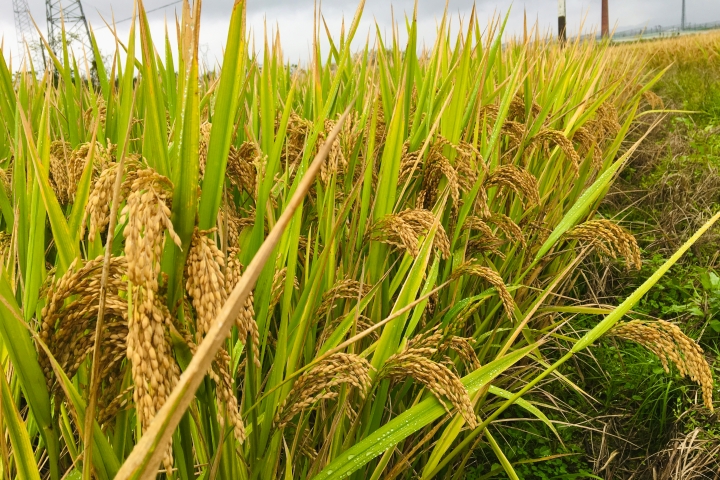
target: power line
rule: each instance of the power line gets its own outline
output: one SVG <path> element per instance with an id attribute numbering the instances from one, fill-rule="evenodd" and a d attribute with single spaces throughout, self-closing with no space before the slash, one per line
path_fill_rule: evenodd
<path id="1" fill-rule="evenodd" d="M 184 0 L 177 0 L 170 3 L 145 11 L 146 14 L 149 13 L 164 9 L 166 8 L 182 2 Z M 120 20 L 114 21 L 113 24 L 117 24 L 133 20 L 134 17 L 131 16 Z M 109 28 L 106 24 L 94 30 L 100 30 L 104 28 Z"/>

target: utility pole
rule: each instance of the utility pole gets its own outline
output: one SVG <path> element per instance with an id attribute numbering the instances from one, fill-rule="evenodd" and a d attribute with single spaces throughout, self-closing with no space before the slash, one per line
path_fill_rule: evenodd
<path id="1" fill-rule="evenodd" d="M 686 26 L 686 0 L 682 0 L 682 7 L 681 26 L 681 30 L 685 30 Z"/>
<path id="2" fill-rule="evenodd" d="M 602 12 L 601 31 L 602 37 L 605 38 L 609 37 L 609 21 L 608 4 L 608 0 L 602 0 Z"/>
<path id="3" fill-rule="evenodd" d="M 45 0 L 48 35 L 48 40 L 51 48 L 58 57 L 62 58 L 62 30 L 64 25 L 68 48 L 73 50 L 79 65 L 83 65 L 83 59 L 86 58 L 91 71 L 87 72 L 89 76 L 94 75 L 96 70 L 94 54 L 91 43 L 89 29 L 80 0 Z"/>
<path id="4" fill-rule="evenodd" d="M 566 0 L 558 0 L 558 38 L 560 43 L 563 44 L 566 42 Z"/>
<path id="5" fill-rule="evenodd" d="M 35 28 L 31 19 L 27 0 L 13 0 L 13 9 L 19 54 L 22 59 L 23 51 L 27 50 L 32 60 L 33 68 L 38 69 L 44 69 L 46 65 L 45 60 L 44 49 L 40 42 Z"/>

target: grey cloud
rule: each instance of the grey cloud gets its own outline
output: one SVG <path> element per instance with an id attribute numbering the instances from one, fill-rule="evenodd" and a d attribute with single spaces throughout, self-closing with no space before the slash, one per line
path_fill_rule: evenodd
<path id="1" fill-rule="evenodd" d="M 265 22 L 269 28 L 279 27 L 285 55 L 291 60 L 307 58 L 309 46 L 312 40 L 313 0 L 248 0 L 248 24 L 260 42 Z M 459 15 L 467 19 L 474 3 L 481 22 L 485 23 L 494 13 L 502 14 L 512 9 L 505 34 L 518 36 L 522 31 L 524 11 L 531 23 L 537 21 L 541 32 L 554 33 L 556 28 L 557 0 L 449 0 L 449 13 L 457 19 Z M 610 0 L 610 23 L 620 29 L 641 26 L 670 25 L 679 23 L 681 0 Z M 233 0 L 204 0 L 201 40 L 211 62 L 221 57 Z M 391 33 L 391 11 L 399 22 L 412 13 L 414 0 L 367 0 L 358 35 L 363 41 L 369 31 L 374 38 L 374 22 L 378 22 L 381 32 Z M 104 0 L 84 0 L 83 4 L 89 21 L 96 29 L 101 47 L 109 51 L 114 48 L 111 35 L 103 26 L 101 15 L 108 20 L 113 12 L 116 19 L 128 18 L 132 12 L 132 1 Z M 598 29 L 600 14 L 600 0 L 567 0 L 568 27 L 571 33 L 577 33 L 583 21 L 585 31 Z M 434 41 L 436 21 L 443 13 L 446 0 L 418 0 L 419 35 L 427 45 Z M 357 0 L 326 0 L 322 5 L 322 11 L 334 35 L 338 35 L 342 17 L 349 23 L 357 6 Z M 686 0 L 688 21 L 696 23 L 720 20 L 720 0 Z M 6 54 L 9 46 L 15 49 L 15 34 L 12 16 L 12 0 L 0 0 L 0 36 L 4 37 Z M 159 39 L 164 33 L 164 18 L 172 19 L 180 4 L 176 4 L 149 13 L 153 35 Z M 32 13 L 44 29 L 44 0 L 29 0 Z M 173 0 L 144 0 L 146 11 L 169 4 Z M 120 35 L 126 36 L 129 22 L 119 24 Z M 405 39 L 403 27 L 400 27 L 401 40 Z"/>

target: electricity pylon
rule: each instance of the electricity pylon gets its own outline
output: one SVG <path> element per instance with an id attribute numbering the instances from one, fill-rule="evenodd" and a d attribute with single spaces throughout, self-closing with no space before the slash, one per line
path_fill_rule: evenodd
<path id="1" fill-rule="evenodd" d="M 75 55 L 80 69 L 84 67 L 83 62 L 86 57 L 92 75 L 96 69 L 89 29 L 82 5 L 80 0 L 46 0 L 46 16 L 48 32 L 48 40 L 51 48 L 58 57 L 62 56 L 62 30 L 64 25 L 66 39 L 68 44 L 68 49 L 72 50 Z"/>
<path id="2" fill-rule="evenodd" d="M 32 59 L 34 69 L 43 69 L 46 67 L 44 49 L 39 40 L 36 29 L 31 19 L 27 0 L 13 0 L 13 9 L 19 54 L 21 59 L 28 51 Z"/>

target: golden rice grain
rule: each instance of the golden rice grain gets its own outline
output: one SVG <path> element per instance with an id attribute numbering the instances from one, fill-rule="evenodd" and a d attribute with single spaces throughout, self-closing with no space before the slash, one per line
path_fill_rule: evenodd
<path id="1" fill-rule="evenodd" d="M 84 236 L 87 216 L 89 219 L 90 227 L 88 237 L 89 241 L 94 241 L 96 235 L 103 232 L 109 224 L 110 205 L 116 176 L 119 163 L 110 163 L 100 174 L 93 187 L 90 193 L 81 226 L 80 236 Z M 129 193 L 133 184 L 137 177 L 138 170 L 142 168 L 142 164 L 133 157 L 125 158 L 124 164 L 125 176 L 121 185 L 119 201 L 123 201 Z"/>
<path id="2" fill-rule="evenodd" d="M 459 204 L 460 192 L 460 186 L 458 180 L 458 174 L 443 153 L 444 148 L 450 143 L 440 136 L 435 144 L 431 147 L 427 158 L 424 165 L 423 183 L 417 199 L 417 204 L 419 208 L 430 209 L 434 207 L 439 191 L 439 186 L 443 178 L 445 178 L 448 186 L 453 203 L 453 209 L 456 210 Z"/>
<path id="3" fill-rule="evenodd" d="M 416 173 L 421 165 L 421 159 L 417 158 L 419 157 L 420 150 L 416 150 L 411 152 L 409 150 L 409 140 L 403 143 L 400 162 L 399 176 L 398 177 L 400 183 L 404 183 L 408 178 Z"/>
<path id="4" fill-rule="evenodd" d="M 259 146 L 256 142 L 248 141 L 244 141 L 238 149 L 231 147 L 227 164 L 227 176 L 232 184 L 236 186 L 240 191 L 245 191 L 257 200 L 258 194 L 258 187 L 262 179 L 266 158 Z"/>
<path id="5" fill-rule="evenodd" d="M 608 102 L 605 102 L 599 106 L 596 113 L 596 125 L 599 126 L 602 133 L 600 137 L 609 136 L 615 136 L 622 128 L 619 122 L 617 110 L 613 104 Z"/>
<path id="6" fill-rule="evenodd" d="M 337 282 L 332 288 L 324 293 L 320 304 L 316 312 L 316 316 L 323 317 L 329 314 L 336 305 L 338 301 L 345 299 L 354 300 L 361 299 L 370 293 L 372 286 L 367 284 L 363 284 L 353 279 L 347 278 Z"/>
<path id="7" fill-rule="evenodd" d="M 498 238 L 487 223 L 479 217 L 472 215 L 466 218 L 464 225 L 465 229 L 480 231 L 480 236 L 471 236 L 467 244 L 467 252 L 468 256 L 472 256 L 477 253 L 485 254 L 490 253 L 498 255 L 504 258 L 504 254 L 498 249 L 503 242 L 500 238 Z"/>
<path id="8" fill-rule="evenodd" d="M 657 110 L 665 108 L 664 102 L 660 96 L 649 90 L 643 91 L 643 96 L 644 100 L 648 103 L 653 110 Z"/>
<path id="9" fill-rule="evenodd" d="M 207 162 L 208 148 L 212 126 L 212 124 L 208 122 L 203 122 L 200 126 L 199 142 L 198 153 L 200 176 L 204 177 Z"/>
<path id="10" fill-rule="evenodd" d="M 369 374 L 371 367 L 367 360 L 357 355 L 342 353 L 335 353 L 322 361 L 303 374 L 296 380 L 287 396 L 277 410 L 274 422 L 278 428 L 283 428 L 299 413 L 314 406 L 320 401 L 338 398 L 340 386 L 354 387 L 364 399 L 372 383 Z"/>
<path id="11" fill-rule="evenodd" d="M 586 127 L 579 127 L 574 133 L 572 139 L 579 143 L 581 152 L 585 155 L 589 154 L 592 150 L 592 166 L 596 169 L 601 169 L 603 165 L 603 152 L 593 133 Z"/>
<path id="12" fill-rule="evenodd" d="M 669 372 L 669 362 L 673 362 L 682 377 L 688 376 L 701 386 L 705 406 L 713 412 L 713 383 L 712 372 L 701 347 L 694 341 L 683 333 L 677 325 L 662 320 L 650 321 L 636 320 L 618 324 L 609 332 L 610 335 L 635 342 L 645 347 L 659 358 L 665 371 Z"/>
<path id="13" fill-rule="evenodd" d="M 640 249 L 634 236 L 612 221 L 601 219 L 597 220 L 591 220 L 577 226 L 565 234 L 565 238 L 579 240 L 592 246 L 604 254 L 616 259 L 619 255 L 626 259 L 628 269 L 633 267 L 639 270 L 642 265 Z"/>
<path id="14" fill-rule="evenodd" d="M 389 214 L 377 221 L 370 231 L 371 239 L 392 245 L 405 250 L 410 256 L 416 256 L 419 252 L 419 238 L 427 233 L 436 220 L 433 213 L 427 210 L 419 209 L 407 209 L 397 214 Z M 446 259 L 449 255 L 449 240 L 442 225 L 438 225 L 433 244 Z"/>
<path id="15" fill-rule="evenodd" d="M 485 178 L 485 187 L 489 188 L 494 186 L 508 188 L 512 190 L 521 197 L 521 201 L 528 206 L 539 204 L 540 201 L 537 180 L 530 172 L 513 165 L 504 165 L 498 167 Z"/>
<path id="16" fill-rule="evenodd" d="M 458 176 L 458 182 L 461 190 L 466 192 L 471 190 L 477 180 L 479 171 L 487 172 L 487 167 L 479 151 L 471 144 L 467 142 L 461 141 L 454 147 L 456 154 L 454 166 Z"/>
<path id="17" fill-rule="evenodd" d="M 481 366 L 480 362 L 474 349 L 472 343 L 473 339 L 459 336 L 450 336 L 440 344 L 438 350 L 441 352 L 449 350 L 453 351 L 473 370 L 480 368 Z"/>
<path id="18" fill-rule="evenodd" d="M 477 195 L 475 199 L 474 208 L 475 213 L 482 219 L 489 218 L 492 214 L 489 207 L 489 201 L 487 191 L 485 187 L 481 186 L 478 191 Z"/>
<path id="19" fill-rule="evenodd" d="M 526 113 L 527 109 L 525 100 L 523 96 L 518 94 L 512 100 L 509 106 L 508 113 L 508 117 L 525 123 L 528 119 Z M 535 117 L 539 115 L 542 110 L 539 104 L 531 100 L 529 109 L 530 113 L 530 117 Z"/>
<path id="20" fill-rule="evenodd" d="M 51 278 L 45 294 L 47 301 L 41 312 L 42 321 L 39 336 L 46 345 L 65 373 L 72 378 L 94 349 L 94 335 L 99 305 L 101 276 L 104 257 L 100 256 L 81 265 L 77 259 L 61 278 Z M 124 277 L 127 269 L 126 258 L 111 256 L 105 296 L 105 320 L 100 359 L 102 384 L 98 404 L 100 408 L 107 406 L 110 400 L 117 395 L 122 380 L 121 365 L 126 356 L 127 321 L 128 307 L 126 296 L 127 282 Z M 48 357 L 41 353 L 39 360 L 51 392 L 56 395 L 61 391 Z"/>
<path id="21" fill-rule="evenodd" d="M 435 332 L 428 336 L 420 336 L 421 340 L 414 342 L 410 340 L 404 350 L 389 357 L 378 373 L 378 379 L 386 378 L 397 381 L 405 379 L 409 377 L 422 384 L 435 396 L 449 413 L 445 400 L 458 410 L 470 428 L 476 428 L 477 420 L 467 391 L 458 377 L 444 365 L 435 362 L 430 357 L 437 352 L 437 347 L 430 346 L 437 343 L 440 335 Z"/>
<path id="22" fill-rule="evenodd" d="M 294 112 L 289 116 L 286 132 L 286 139 L 285 146 L 282 152 L 281 157 L 282 163 L 286 164 L 290 167 L 294 166 L 300 162 L 305 146 L 306 139 L 312 130 L 313 126 L 312 122 L 301 117 Z"/>
<path id="23" fill-rule="evenodd" d="M 260 359 L 258 326 L 255 320 L 254 301 L 252 292 L 251 291 L 244 305 L 235 321 L 238 332 L 238 337 L 246 342 L 249 336 L 253 352 L 253 357 L 255 365 L 259 368 L 261 367 Z M 225 285 L 225 294 L 229 295 L 239 281 L 242 274 L 243 267 L 238 258 L 239 248 L 229 248 L 227 254 L 227 262 L 224 279 Z"/>
<path id="24" fill-rule="evenodd" d="M 207 236 L 214 231 L 200 231 L 195 229 L 188 254 L 186 266 L 186 281 L 185 290 L 192 300 L 192 304 L 196 313 L 196 343 L 200 343 L 216 318 L 225 301 L 225 280 L 222 270 L 224 266 L 224 256 L 212 239 Z"/>
<path id="25" fill-rule="evenodd" d="M 98 120 L 100 125 L 104 125 L 106 122 L 107 109 L 105 99 L 100 95 L 98 95 L 96 100 L 97 102 L 97 110 Z M 92 107 L 88 107 L 83 114 L 83 119 L 86 126 L 92 125 L 95 114 Z"/>
<path id="26" fill-rule="evenodd" d="M 493 213 L 488 220 L 490 222 L 495 224 L 506 236 L 511 241 L 519 241 L 523 247 L 527 246 L 526 240 L 521 228 L 509 217 L 501 213 Z"/>
<path id="27" fill-rule="evenodd" d="M 62 204 L 67 204 L 69 200 L 67 193 L 70 181 L 68 169 L 68 163 L 72 150 L 70 143 L 68 142 L 56 140 L 51 143 L 50 148 L 50 171 L 49 180 L 52 187 L 58 200 Z"/>
<path id="28" fill-rule="evenodd" d="M 172 185 L 170 181 L 150 168 L 136 170 L 122 215 L 128 220 L 124 231 L 125 243 L 132 310 L 128 322 L 127 354 L 130 361 L 135 388 L 134 400 L 143 432 L 167 399 L 179 377 L 179 369 L 173 358 L 169 341 L 166 335 L 166 327 L 173 321 L 163 299 L 158 293 L 158 279 L 165 232 L 179 247 L 180 241 L 170 220 L 170 208 Z M 172 464 L 172 457 L 170 449 L 165 458 L 166 468 Z"/>
<path id="29" fill-rule="evenodd" d="M 549 128 L 543 128 L 533 137 L 530 143 L 531 145 L 538 144 L 553 143 L 561 149 L 569 160 L 571 160 L 571 165 L 575 176 L 577 177 L 579 173 L 579 168 L 581 159 L 574 147 L 572 141 L 565 136 L 563 132 Z"/>
<path id="30" fill-rule="evenodd" d="M 491 268 L 478 265 L 474 263 L 468 262 L 459 266 L 453 273 L 451 278 L 457 279 L 462 276 L 467 275 L 477 276 L 491 284 L 496 290 L 502 301 L 504 307 L 509 318 L 514 318 L 514 302 L 501 276 Z"/>
<path id="31" fill-rule="evenodd" d="M 341 323 L 345 316 L 337 316 L 331 318 L 330 321 L 325 323 L 319 336 L 316 343 L 316 351 L 320 351 L 326 342 L 335 332 L 337 326 Z M 359 333 L 372 327 L 374 324 L 370 318 L 364 315 L 359 315 L 354 319 L 355 325 L 355 331 Z M 370 332 L 369 337 L 375 340 L 379 339 L 379 334 L 377 330 Z M 346 336 L 352 332 L 350 329 L 345 336 Z"/>
<path id="32" fill-rule="evenodd" d="M 344 173 L 347 167 L 347 160 L 343 152 L 341 141 L 342 133 L 336 137 L 331 146 L 331 149 L 325 161 L 321 166 L 320 175 L 321 180 L 324 184 L 328 184 L 332 176 Z M 325 129 L 318 138 L 317 145 L 322 145 L 326 136 L 335 127 L 335 121 L 330 119 L 326 119 L 324 125 Z M 346 130 L 349 126 L 351 122 L 346 122 L 343 126 L 342 132 L 348 134 Z"/>
<path id="33" fill-rule="evenodd" d="M 12 235 L 5 232 L 0 232 L 0 262 L 4 265 L 11 251 L 12 245 Z"/>

